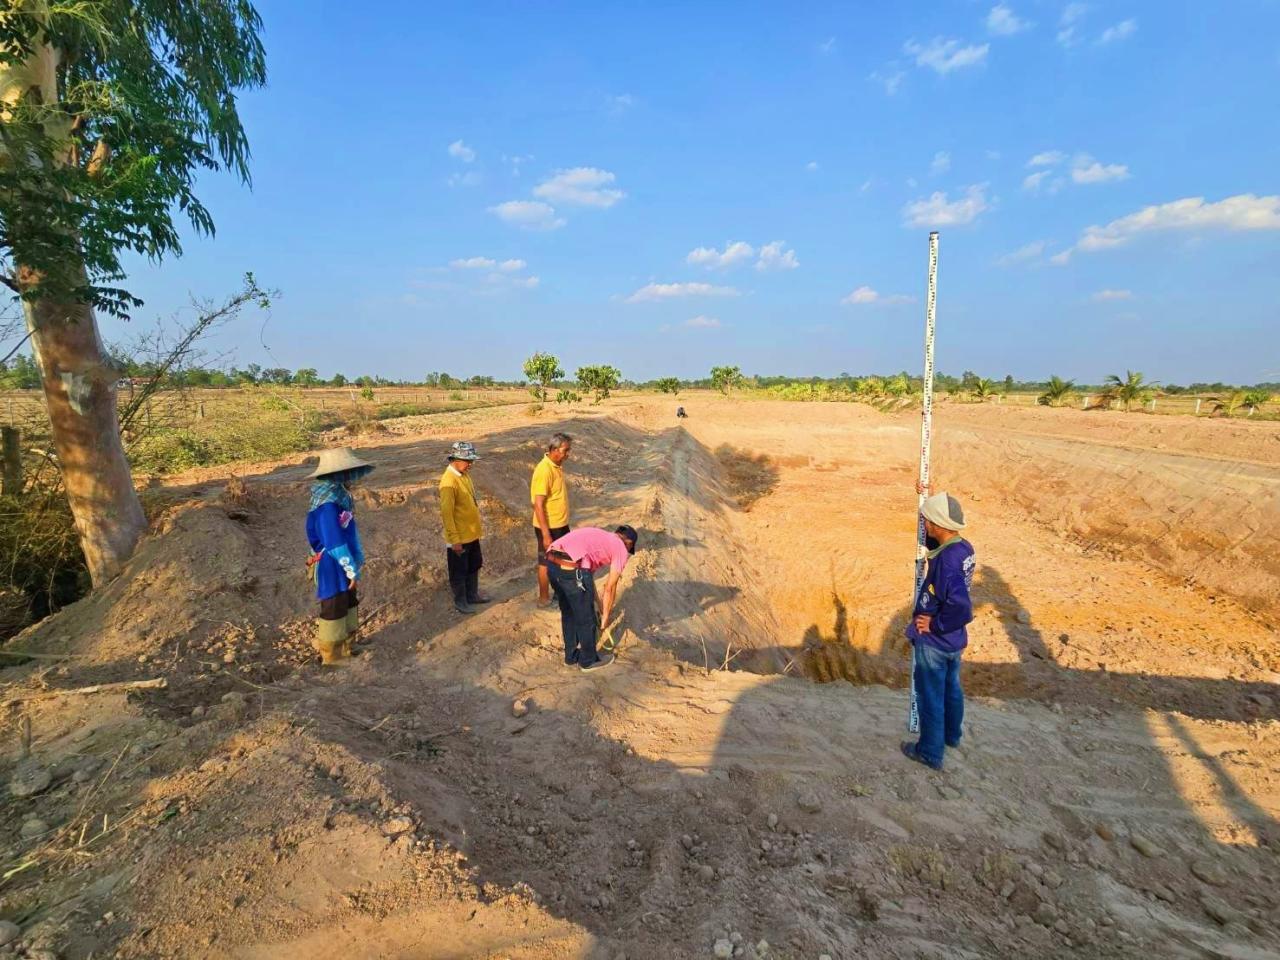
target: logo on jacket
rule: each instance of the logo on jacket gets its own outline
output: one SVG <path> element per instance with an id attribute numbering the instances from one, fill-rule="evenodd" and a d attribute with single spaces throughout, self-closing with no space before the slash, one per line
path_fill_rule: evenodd
<path id="1" fill-rule="evenodd" d="M 339 523 L 342 528 L 347 528 L 353 519 L 353 512 L 349 510 L 345 510 L 340 512 L 338 519 Z"/>

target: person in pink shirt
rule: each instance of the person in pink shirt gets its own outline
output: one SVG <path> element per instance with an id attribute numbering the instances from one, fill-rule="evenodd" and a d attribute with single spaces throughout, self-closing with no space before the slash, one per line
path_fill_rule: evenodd
<path id="1" fill-rule="evenodd" d="M 615 605 L 618 583 L 631 555 L 635 553 L 638 537 L 634 527 L 623 525 L 611 531 L 593 527 L 580 527 L 552 542 L 546 553 L 546 563 L 551 585 L 560 607 L 566 666 L 576 664 L 583 672 L 609 665 L 613 660 L 612 654 L 600 655 L 597 650 L 597 636 L 600 623 L 608 624 Z M 596 618 L 595 571 L 609 567 L 609 574 L 604 587 L 600 620 Z"/>

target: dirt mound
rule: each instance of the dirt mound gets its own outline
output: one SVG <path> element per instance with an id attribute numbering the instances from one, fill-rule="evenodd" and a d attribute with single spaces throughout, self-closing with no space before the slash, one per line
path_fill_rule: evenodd
<path id="1" fill-rule="evenodd" d="M 303 656 L 312 605 L 301 573 L 305 464 L 260 467 L 228 493 L 213 473 L 177 481 L 173 505 L 122 580 L 23 636 L 25 647 L 85 655 L 3 671 L 32 724 L 32 757 L 0 767 L 3 780 L 44 786 L 0 801 L 5 868 L 3 918 L 18 922 L 26 950 L 57 949 L 63 957 L 504 957 L 513 960 L 866 957 L 881 960 L 925 956 L 1280 957 L 1275 771 L 1280 766 L 1273 678 L 1245 655 L 1274 657 L 1274 641 L 1239 607 L 1152 579 L 1152 571 L 1081 550 L 997 496 L 970 503 L 983 570 L 967 675 L 974 691 L 964 743 L 937 775 L 898 755 L 906 704 L 900 691 L 799 679 L 822 650 L 841 677 L 839 650 L 857 650 L 871 670 L 888 664 L 910 581 L 911 504 L 909 423 L 868 411 L 698 400 L 687 428 L 673 428 L 665 404 L 622 402 L 566 423 L 533 423 L 511 411 L 385 438 L 365 452 L 378 466 L 357 508 L 371 558 L 365 603 L 372 645 L 344 669 L 322 671 Z M 570 466 L 577 523 L 635 522 L 643 547 L 625 578 L 619 663 L 587 676 L 561 664 L 558 615 L 534 609 L 526 477 L 553 427 L 578 436 Z M 465 430 L 487 455 L 475 472 L 486 526 L 486 584 L 496 600 L 475 617 L 459 618 L 445 600 L 434 486 L 443 441 Z M 166 689 L 75 698 L 56 693 L 91 681 L 155 675 L 168 679 Z M 1150 617 L 1179 601 L 1180 627 Z M 9 707 L 10 742 L 19 743 L 18 707 Z"/>

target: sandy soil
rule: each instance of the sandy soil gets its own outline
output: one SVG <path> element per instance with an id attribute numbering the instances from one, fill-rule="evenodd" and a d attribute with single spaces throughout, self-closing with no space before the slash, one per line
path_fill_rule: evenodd
<path id="1" fill-rule="evenodd" d="M 156 530 L 120 580 L 16 639 L 22 649 L 73 655 L 4 669 L 5 697 L 31 696 L 32 757 L 6 756 L 2 777 L 43 790 L 0 800 L 5 871 L 0 916 L 18 922 L 26 955 L 150 957 L 711 958 L 718 943 L 745 957 L 1280 957 L 1280 724 L 1279 570 L 1269 555 L 1280 532 L 1280 464 L 1273 424 L 1172 423 L 1169 418 L 943 406 L 938 410 L 938 479 L 965 502 L 980 563 L 965 680 L 971 695 L 965 744 L 936 775 L 897 754 L 906 712 L 901 628 L 910 594 L 917 417 L 854 406 L 721 401 L 700 395 L 682 400 L 693 416 L 677 427 L 671 402 L 623 399 L 562 422 L 499 409 L 405 420 L 365 450 L 378 465 L 358 508 L 371 560 L 364 604 L 370 649 L 342 670 L 320 671 L 306 647 L 311 609 L 301 571 L 306 466 L 301 461 L 186 476 L 157 492 Z M 560 664 L 557 616 L 533 609 L 527 480 L 544 435 L 563 427 L 579 437 L 571 465 L 578 523 L 633 521 L 645 545 L 624 580 L 621 657 L 609 670 L 585 676 Z M 434 486 L 446 440 L 464 435 L 480 444 L 487 581 L 498 602 L 463 619 L 446 604 Z M 52 696 L 63 687 L 164 675 L 167 689 L 122 695 Z M 3 716 L 15 745 L 21 707 L 10 703 Z"/>

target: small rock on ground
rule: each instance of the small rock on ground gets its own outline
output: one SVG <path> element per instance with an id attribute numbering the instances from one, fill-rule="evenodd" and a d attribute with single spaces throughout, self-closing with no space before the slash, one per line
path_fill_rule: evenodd
<path id="1" fill-rule="evenodd" d="M 1133 834 L 1130 838 L 1130 843 L 1133 848 L 1143 856 L 1149 858 L 1157 858 L 1164 855 L 1164 851 L 1152 841 L 1141 835 L 1137 834 Z"/>
<path id="2" fill-rule="evenodd" d="M 733 945 L 729 939 L 723 938 L 716 940 L 713 947 L 713 953 L 715 957 L 724 960 L 733 956 Z"/>
<path id="3" fill-rule="evenodd" d="M 6 945 L 17 939 L 20 935 L 21 931 L 17 924 L 9 921 L 0 921 L 0 946 Z"/>
<path id="4" fill-rule="evenodd" d="M 10 794 L 16 798 L 23 798 L 36 795 L 49 787 L 52 781 L 52 775 L 48 769 L 33 765 L 28 765 L 17 768 L 12 775 L 8 783 Z"/>
<path id="5" fill-rule="evenodd" d="M 1191 862 L 1190 867 L 1192 874 L 1205 883 L 1215 886 L 1225 886 L 1228 882 L 1224 871 L 1216 864 L 1209 861 L 1201 860 Z"/>

